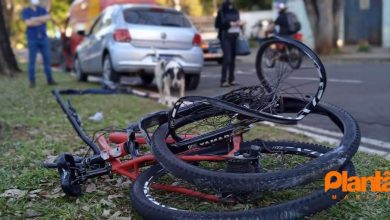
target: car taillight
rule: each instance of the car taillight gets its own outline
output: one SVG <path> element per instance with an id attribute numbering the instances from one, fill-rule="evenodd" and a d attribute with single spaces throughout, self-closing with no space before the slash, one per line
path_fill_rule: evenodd
<path id="1" fill-rule="evenodd" d="M 113 35 L 114 40 L 118 42 L 131 42 L 131 37 L 130 32 L 126 29 L 119 29 L 115 30 L 115 31 Z"/>
<path id="2" fill-rule="evenodd" d="M 199 34 L 195 34 L 193 40 L 193 46 L 197 46 L 200 47 L 202 43 L 202 40 L 200 35 Z"/>

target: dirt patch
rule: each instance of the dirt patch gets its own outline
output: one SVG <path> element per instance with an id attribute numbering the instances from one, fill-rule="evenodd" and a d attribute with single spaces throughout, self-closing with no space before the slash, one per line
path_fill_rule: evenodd
<path id="1" fill-rule="evenodd" d="M 32 136 L 29 131 L 29 127 L 27 125 L 19 124 L 13 125 L 11 126 L 6 124 L 2 122 L 0 122 L 0 139 L 4 139 L 8 138 L 18 140 L 26 140 L 30 138 Z"/>

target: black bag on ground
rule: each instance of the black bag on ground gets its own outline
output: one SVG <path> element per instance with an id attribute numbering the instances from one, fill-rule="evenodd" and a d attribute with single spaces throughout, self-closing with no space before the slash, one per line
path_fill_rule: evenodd
<path id="1" fill-rule="evenodd" d="M 244 37 L 246 36 L 241 35 L 237 38 L 236 49 L 236 55 L 239 56 L 246 56 L 251 54 L 251 49 L 248 40 Z"/>

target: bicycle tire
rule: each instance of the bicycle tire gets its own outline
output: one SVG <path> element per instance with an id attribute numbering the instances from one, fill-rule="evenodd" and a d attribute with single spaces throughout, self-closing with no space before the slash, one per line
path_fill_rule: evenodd
<path id="1" fill-rule="evenodd" d="M 158 178 L 164 174 L 164 168 L 160 165 L 155 165 L 140 175 L 140 177 L 133 183 L 130 195 L 132 205 L 134 209 L 146 219 L 295 219 L 314 214 L 330 207 L 336 204 L 344 198 L 346 194 L 339 189 L 333 189 L 326 192 L 322 189 L 312 192 L 308 195 L 303 197 L 279 204 L 270 206 L 243 211 L 213 212 L 198 212 L 186 210 L 179 210 L 174 207 L 169 207 L 156 201 L 148 192 L 154 178 Z M 280 146 L 294 146 L 289 148 L 291 150 L 296 146 L 301 147 L 301 153 L 306 151 L 307 156 L 321 156 L 317 153 L 324 154 L 332 149 L 318 145 L 301 143 L 279 142 L 268 142 L 272 144 L 271 148 L 280 149 Z M 355 170 L 353 165 L 350 161 L 343 169 L 347 170 L 349 175 L 355 175 Z M 247 148 L 251 146 L 251 142 L 247 142 Z M 333 199 L 331 195 L 336 195 L 337 199 Z M 294 148 L 299 153 L 297 147 Z"/>
<path id="2" fill-rule="evenodd" d="M 307 183 L 325 174 L 331 170 L 337 170 L 350 160 L 357 151 L 360 144 L 360 138 L 361 138 L 359 126 L 352 116 L 344 110 L 338 107 L 331 105 L 322 103 L 315 108 L 315 113 L 328 116 L 339 128 L 344 133 L 339 146 L 322 156 L 300 166 L 292 169 L 266 173 L 249 173 L 243 174 L 220 172 L 206 170 L 185 162 L 177 158 L 169 149 L 164 140 L 169 134 L 169 126 L 165 124 L 159 127 L 154 134 L 151 147 L 154 155 L 161 165 L 175 176 L 185 180 L 198 186 L 217 188 L 221 190 L 233 191 L 239 188 L 244 192 L 263 191 L 283 189 L 302 184 Z M 286 109 L 300 108 L 302 104 L 286 101 Z"/>

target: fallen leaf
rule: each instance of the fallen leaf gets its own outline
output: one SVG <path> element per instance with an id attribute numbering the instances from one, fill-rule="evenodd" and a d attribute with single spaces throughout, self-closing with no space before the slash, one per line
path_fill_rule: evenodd
<path id="1" fill-rule="evenodd" d="M 37 194 L 43 191 L 42 189 L 39 189 L 31 191 L 30 190 L 29 194 Z"/>
<path id="2" fill-rule="evenodd" d="M 111 207 L 115 206 L 114 205 L 113 202 L 105 200 L 106 199 L 101 199 L 99 202 L 104 205 Z"/>
<path id="3" fill-rule="evenodd" d="M 89 206 L 83 206 L 82 209 L 87 212 L 89 212 L 90 208 Z"/>
<path id="4" fill-rule="evenodd" d="M 29 218 L 33 218 L 42 216 L 42 214 L 34 210 L 30 209 L 29 209 L 24 213 L 25 215 L 25 217 Z"/>
<path id="5" fill-rule="evenodd" d="M 122 212 L 121 211 L 117 211 L 109 218 L 111 219 L 115 219 L 120 216 Z"/>
<path id="6" fill-rule="evenodd" d="M 97 190 L 97 188 L 95 184 L 93 183 L 89 183 L 91 184 L 88 184 L 85 191 L 88 193 L 96 192 Z"/>
<path id="7" fill-rule="evenodd" d="M 48 155 L 45 161 L 45 163 L 55 163 L 55 159 L 56 160 L 58 156 L 49 155 L 49 157 Z"/>
<path id="8" fill-rule="evenodd" d="M 128 181 L 123 182 L 121 186 L 123 188 L 128 188 L 130 184 L 131 186 L 132 182 L 130 180 L 126 180 Z"/>
<path id="9" fill-rule="evenodd" d="M 123 198 L 123 195 L 109 195 L 108 198 L 108 200 L 111 200 L 119 198 Z"/>
<path id="10" fill-rule="evenodd" d="M 102 214 L 102 216 L 107 218 L 110 214 L 110 210 L 107 210 L 105 208 Z"/>
<path id="11" fill-rule="evenodd" d="M 51 191 L 51 194 L 56 194 L 60 192 L 61 192 L 62 189 L 59 187 L 56 188 Z"/>
<path id="12" fill-rule="evenodd" d="M 29 192 L 25 190 L 13 189 L 8 189 L 10 190 L 6 190 L 3 194 L 0 194 L 0 197 L 7 198 L 14 198 L 18 199 L 23 197 Z"/>

